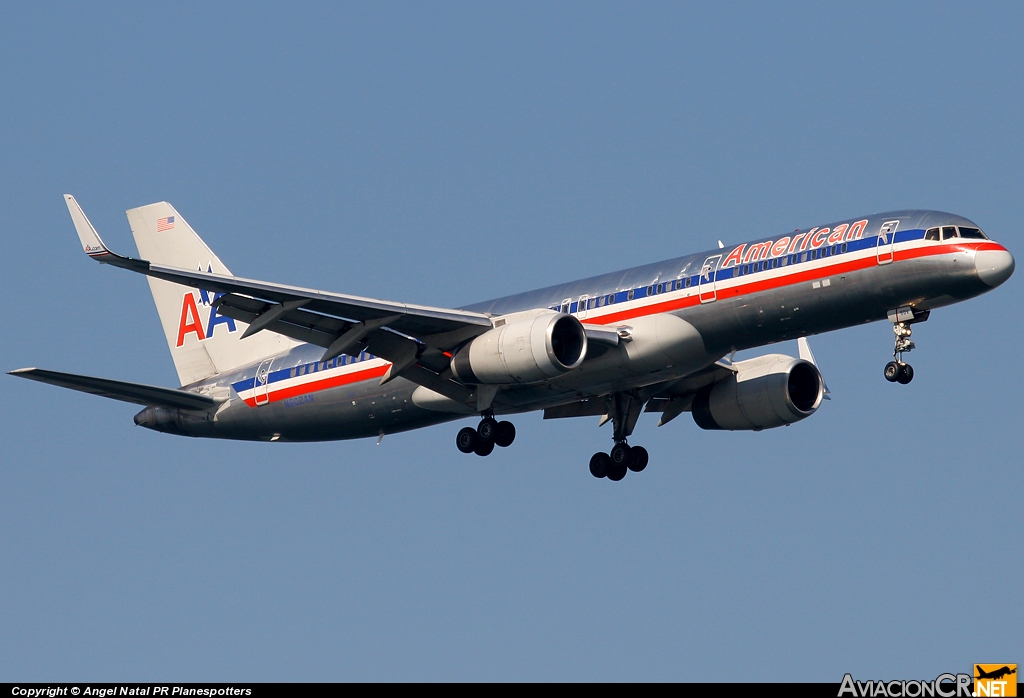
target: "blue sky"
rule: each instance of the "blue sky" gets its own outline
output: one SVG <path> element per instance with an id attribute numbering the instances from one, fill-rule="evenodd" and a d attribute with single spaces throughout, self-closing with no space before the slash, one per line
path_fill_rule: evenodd
<path id="1" fill-rule="evenodd" d="M 759 433 L 703 433 L 685 415 L 663 428 L 643 418 L 632 441 L 648 447 L 652 466 L 616 485 L 590 477 L 586 460 L 612 443 L 595 418 L 543 422 L 538 414 L 516 417 L 517 443 L 483 460 L 456 452 L 456 423 L 374 441 L 319 444 L 250 444 L 180 439 L 136 428 L 131 406 L 2 376 L 0 380 L 0 680 L 814 680 L 930 677 L 979 663 L 1024 660 L 1020 503 L 1024 494 L 1020 274 L 982 298 L 939 311 L 915 330 L 915 383 L 900 388 L 881 378 L 892 342 L 889 325 L 862 326 L 811 340 L 834 398 L 805 423 Z M 0 6 L 0 280 L 6 300 L 0 369 L 36 366 L 174 386 L 174 372 L 144 279 L 93 263 L 81 254 L 61 194 L 73 193 L 111 247 L 135 253 L 123 210 L 162 199 L 172 202 L 236 274 L 400 301 L 452 306 L 839 219 L 910 206 L 960 212 L 1021 257 L 1023 7 L 1018 3 L 688 4 L 98 4 Z"/>

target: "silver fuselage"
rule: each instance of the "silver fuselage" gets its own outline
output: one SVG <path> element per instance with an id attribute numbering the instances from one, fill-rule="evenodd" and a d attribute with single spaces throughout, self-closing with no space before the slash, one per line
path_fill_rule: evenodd
<path id="1" fill-rule="evenodd" d="M 910 210 L 873 215 L 677 258 L 466 306 L 495 318 L 532 309 L 549 308 L 571 313 L 587 325 L 640 326 L 662 313 L 674 314 L 695 328 L 704 346 L 678 354 L 631 355 L 627 342 L 612 348 L 592 348 L 582 367 L 539 384 L 503 386 L 494 401 L 494 412 L 504 414 L 542 409 L 582 399 L 672 381 L 703 368 L 731 352 L 885 319 L 889 311 L 902 307 L 930 310 L 981 295 L 1005 279 L 986 277 L 984 260 L 1009 253 L 999 244 L 986 239 L 925 240 L 926 230 L 945 225 L 978 227 L 961 216 L 934 211 Z M 191 436 L 256 440 L 309 441 L 361 438 L 408 430 L 461 418 L 472 411 L 450 409 L 414 398 L 418 385 L 401 378 L 379 385 L 389 363 L 365 353 L 320 363 L 323 347 L 302 344 L 282 354 L 190 386 L 188 390 L 228 399 L 213 413 L 150 407 L 135 416 L 138 424 L 162 431 Z M 261 372 L 269 378 L 259 386 L 255 378 Z M 895 236 L 883 226 L 895 227 Z"/>

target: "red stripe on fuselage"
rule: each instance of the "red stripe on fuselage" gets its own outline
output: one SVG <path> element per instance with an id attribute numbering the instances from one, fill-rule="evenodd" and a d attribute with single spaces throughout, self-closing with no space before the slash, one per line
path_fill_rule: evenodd
<path id="1" fill-rule="evenodd" d="M 771 290 L 835 275 L 878 266 L 877 255 L 868 255 L 856 259 L 789 273 L 733 286 L 716 288 L 716 299 L 728 298 Z M 691 296 L 642 306 L 584 321 L 588 324 L 602 325 L 611 324 L 638 317 L 700 305 L 699 297 L 700 293 L 709 294 L 710 290 L 695 290 Z M 956 243 L 945 245 L 921 247 L 894 251 L 893 262 L 925 257 L 975 250 L 1006 250 L 1000 244 L 989 242 L 973 243 Z M 732 280 L 723 280 L 715 283 L 726 283 Z"/>
<path id="2" fill-rule="evenodd" d="M 348 384 L 360 382 L 383 376 L 391 364 L 381 366 L 310 381 L 297 385 L 270 391 L 268 395 L 268 402 L 274 402 Z M 257 407 L 255 396 L 243 400 L 251 407 Z"/>

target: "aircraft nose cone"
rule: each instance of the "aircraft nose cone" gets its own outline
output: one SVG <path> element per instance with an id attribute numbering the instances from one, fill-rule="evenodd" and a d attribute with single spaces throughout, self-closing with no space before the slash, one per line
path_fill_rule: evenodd
<path id="1" fill-rule="evenodd" d="M 980 279 L 988 286 L 995 287 L 1006 281 L 1013 273 L 1015 266 L 1015 262 L 1011 254 L 1005 250 L 984 250 L 976 252 L 975 263 L 976 269 Z"/>

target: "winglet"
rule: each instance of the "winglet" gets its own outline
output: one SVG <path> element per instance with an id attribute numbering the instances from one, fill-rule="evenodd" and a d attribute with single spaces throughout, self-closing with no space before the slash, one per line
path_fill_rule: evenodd
<path id="1" fill-rule="evenodd" d="M 137 260 L 121 256 L 110 251 L 106 246 L 74 197 L 65 193 L 64 198 L 84 250 L 88 256 L 100 262 L 135 269 L 148 269 L 149 263 L 141 260 Z"/>
<path id="2" fill-rule="evenodd" d="M 804 336 L 797 339 L 798 347 L 799 357 L 804 360 L 809 362 L 817 368 L 818 368 L 816 361 L 809 345 L 808 341 Z M 830 391 L 825 381 L 823 375 L 822 377 L 824 390 L 824 399 L 830 400 Z"/>

